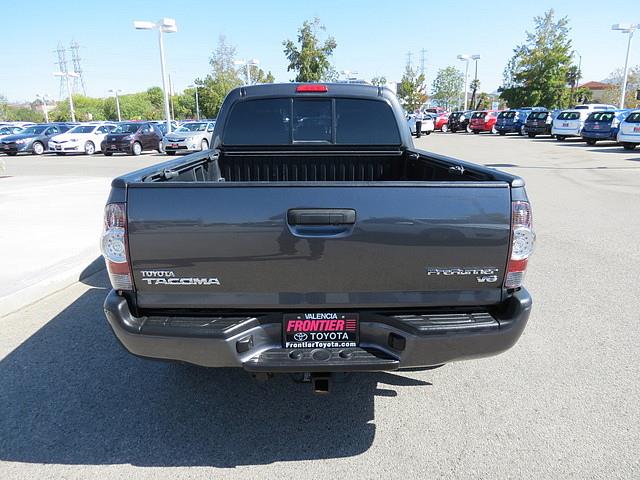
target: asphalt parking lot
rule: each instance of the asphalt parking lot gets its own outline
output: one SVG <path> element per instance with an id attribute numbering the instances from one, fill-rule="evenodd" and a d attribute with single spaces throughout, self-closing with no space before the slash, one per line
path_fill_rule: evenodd
<path id="1" fill-rule="evenodd" d="M 314 396 L 309 386 L 292 383 L 286 376 L 258 384 L 241 371 L 203 369 L 134 358 L 123 351 L 107 326 L 101 307 L 109 285 L 104 270 L 0 320 L 0 469 L 2 479 L 49 478 L 332 478 L 578 478 L 640 478 L 640 362 L 639 216 L 640 196 L 640 149 L 629 153 L 618 146 L 587 146 L 582 142 L 459 134 L 435 134 L 416 140 L 420 147 L 523 175 L 533 205 L 537 244 L 525 282 L 534 297 L 534 310 L 524 335 L 513 349 L 497 357 L 449 365 L 429 372 L 362 374 L 335 385 L 331 396 Z M 8 175 L 96 176 L 105 178 L 158 161 L 161 157 L 151 154 L 140 157 L 3 157 Z"/>

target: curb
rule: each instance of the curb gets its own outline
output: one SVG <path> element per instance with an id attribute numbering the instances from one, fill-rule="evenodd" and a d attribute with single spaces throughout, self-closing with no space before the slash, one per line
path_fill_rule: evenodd
<path id="1" fill-rule="evenodd" d="M 104 269 L 105 267 L 102 257 L 98 257 L 91 261 L 91 259 L 86 259 L 58 274 L 49 277 L 19 290 L 4 297 L 0 298 L 0 318 L 7 316 L 66 288 L 71 285 L 88 277 Z"/>

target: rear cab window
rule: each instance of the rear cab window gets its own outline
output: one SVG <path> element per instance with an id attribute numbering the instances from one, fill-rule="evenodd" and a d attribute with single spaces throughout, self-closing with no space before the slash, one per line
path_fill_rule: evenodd
<path id="1" fill-rule="evenodd" d="M 580 113 L 578 112 L 561 112 L 557 118 L 560 120 L 576 120 L 580 118 Z"/>
<path id="2" fill-rule="evenodd" d="M 514 111 L 504 111 L 506 112 L 501 112 L 498 116 L 498 118 L 504 118 L 508 119 L 513 118 L 516 116 L 516 112 Z"/>
<path id="3" fill-rule="evenodd" d="M 248 100 L 236 103 L 230 113 L 223 134 L 223 145 L 281 145 L 301 143 L 387 145 L 401 145 L 401 139 L 396 120 L 391 106 L 384 101 L 352 98 L 271 98 Z"/>
<path id="4" fill-rule="evenodd" d="M 625 122 L 630 123 L 640 123 L 640 112 L 633 112 L 635 113 L 631 113 L 626 119 Z"/>
<path id="5" fill-rule="evenodd" d="M 486 116 L 487 112 L 481 111 L 479 112 L 477 112 L 473 113 L 472 118 L 484 118 Z"/>
<path id="6" fill-rule="evenodd" d="M 608 122 L 612 122 L 615 116 L 616 115 L 612 112 L 592 112 L 587 119 L 587 121 Z"/>

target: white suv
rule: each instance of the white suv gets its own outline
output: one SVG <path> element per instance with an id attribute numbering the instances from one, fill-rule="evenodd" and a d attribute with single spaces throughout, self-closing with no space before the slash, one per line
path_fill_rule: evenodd
<path id="1" fill-rule="evenodd" d="M 631 150 L 635 149 L 636 146 L 640 144 L 640 110 L 635 110 L 628 115 L 620 124 L 617 139 L 618 143 L 622 145 L 624 149 Z"/>

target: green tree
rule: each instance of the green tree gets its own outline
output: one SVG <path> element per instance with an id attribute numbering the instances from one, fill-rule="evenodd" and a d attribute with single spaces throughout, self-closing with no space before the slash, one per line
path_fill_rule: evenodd
<path id="1" fill-rule="evenodd" d="M 384 86 L 387 84 L 387 80 L 385 76 L 376 76 L 371 79 L 371 84 L 377 86 Z"/>
<path id="2" fill-rule="evenodd" d="M 285 56 L 289 62 L 287 70 L 296 72 L 295 82 L 317 82 L 324 78 L 327 73 L 331 70 L 331 64 L 329 58 L 337 46 L 335 39 L 330 36 L 322 42 L 319 37 L 319 32 L 326 30 L 317 17 L 310 21 L 304 21 L 298 32 L 297 42 L 299 46 L 291 40 L 285 40 L 283 43 Z"/>
<path id="3" fill-rule="evenodd" d="M 236 68 L 233 62 L 236 54 L 235 47 L 229 44 L 224 36 L 219 36 L 218 45 L 212 54 L 210 59 L 211 71 L 204 79 L 196 79 L 195 82 L 199 87 L 199 97 L 202 116 L 206 118 L 212 118 L 216 116 L 226 95 L 234 88 L 241 86 L 244 82 L 240 77 Z"/>
<path id="4" fill-rule="evenodd" d="M 270 83 L 274 83 L 275 79 L 274 75 L 269 71 L 266 73 L 256 65 L 250 65 L 251 80 L 253 84 Z"/>
<path id="5" fill-rule="evenodd" d="M 463 94 L 464 77 L 462 73 L 453 66 L 449 66 L 439 70 L 432 84 L 432 91 L 431 98 L 439 105 L 449 109 L 453 108 L 459 101 Z"/>
<path id="6" fill-rule="evenodd" d="M 406 111 L 411 112 L 420 107 L 425 103 L 427 99 L 425 81 L 425 74 L 417 74 L 417 70 L 412 69 L 408 64 L 405 71 L 405 72 L 398 86 L 397 91 L 398 96 Z"/>
<path id="7" fill-rule="evenodd" d="M 74 110 L 76 121 L 82 121 L 103 120 L 107 119 L 104 108 L 104 99 L 89 97 L 81 95 L 73 95 Z M 68 100 L 57 102 L 56 106 L 49 114 L 50 121 L 70 121 L 71 119 Z"/>
<path id="8" fill-rule="evenodd" d="M 6 97 L 4 95 L 0 95 L 0 120 L 6 120 L 7 118 L 8 104 Z"/>
<path id="9" fill-rule="evenodd" d="M 625 95 L 625 108 L 636 108 L 640 103 L 636 98 L 636 94 L 637 90 L 640 90 L 640 65 L 635 65 L 637 66 L 629 68 L 627 80 L 627 85 Z M 606 90 L 602 98 L 602 102 L 617 105 L 619 105 L 622 86 L 623 74 L 623 69 L 617 69 L 611 73 L 605 81 L 607 83 L 611 84 L 610 88 Z"/>
<path id="10" fill-rule="evenodd" d="M 568 86 L 569 75 L 572 64 L 571 43 L 567 17 L 556 19 L 554 10 L 550 9 L 542 16 L 534 17 L 535 27 L 533 33 L 527 32 L 525 43 L 516 47 L 513 56 L 505 69 L 503 84 L 501 88 L 501 98 L 508 102 L 511 108 L 529 105 L 564 108 L 571 102 L 571 92 Z"/>

